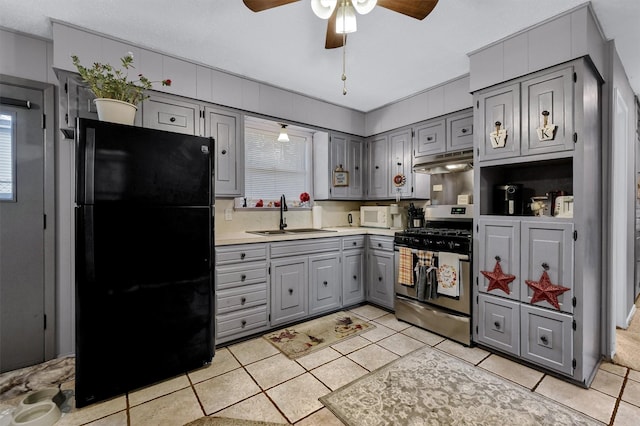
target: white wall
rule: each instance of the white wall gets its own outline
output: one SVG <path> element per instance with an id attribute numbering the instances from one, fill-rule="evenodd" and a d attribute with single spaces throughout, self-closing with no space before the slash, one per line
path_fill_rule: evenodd
<path id="1" fill-rule="evenodd" d="M 608 306 L 609 311 L 608 322 L 609 347 L 606 353 L 611 354 L 615 352 L 615 327 L 627 328 L 635 309 L 634 301 L 635 231 L 635 170 L 636 142 L 635 97 L 615 47 L 615 41 L 610 41 L 609 45 L 611 61 L 610 78 L 606 87 L 605 100 L 608 104 L 608 126 L 604 137 L 611 143 L 611 153 L 608 166 L 610 179 L 609 199 L 607 203 L 609 220 L 608 229 L 609 234 L 607 263 L 609 267 L 607 284 Z"/>

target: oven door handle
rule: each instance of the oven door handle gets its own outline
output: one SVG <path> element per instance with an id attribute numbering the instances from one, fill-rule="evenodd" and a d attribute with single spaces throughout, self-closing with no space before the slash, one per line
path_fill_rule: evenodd
<path id="1" fill-rule="evenodd" d="M 468 261 L 470 260 L 469 255 L 459 254 L 458 253 L 458 257 L 460 261 Z M 417 254 L 419 250 L 415 249 L 411 249 L 412 254 L 418 255 Z M 433 257 L 436 258 L 438 257 L 437 253 L 439 252 L 437 251 L 431 251 L 433 253 Z M 399 251 L 398 247 L 407 247 L 405 246 L 400 246 L 396 245 L 395 250 L 395 251 Z M 425 251 L 429 251 L 431 250 L 422 250 Z"/>

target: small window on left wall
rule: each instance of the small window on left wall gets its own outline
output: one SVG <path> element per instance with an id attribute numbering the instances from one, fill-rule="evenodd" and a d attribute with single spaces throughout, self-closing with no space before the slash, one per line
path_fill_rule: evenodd
<path id="1" fill-rule="evenodd" d="M 16 167 L 16 147 L 15 114 L 2 112 L 0 110 L 0 201 L 16 201 Z"/>

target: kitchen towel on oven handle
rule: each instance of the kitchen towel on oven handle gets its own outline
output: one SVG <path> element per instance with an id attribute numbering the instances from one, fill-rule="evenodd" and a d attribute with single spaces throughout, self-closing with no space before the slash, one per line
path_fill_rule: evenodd
<path id="1" fill-rule="evenodd" d="M 415 286 L 414 285 L 413 274 L 413 254 L 411 249 L 406 247 L 399 247 L 399 273 L 398 280 L 399 284 L 411 287 Z"/>
<path id="2" fill-rule="evenodd" d="M 417 250 L 416 255 L 418 260 L 415 267 L 416 277 L 416 296 L 419 301 L 425 301 L 431 299 L 437 298 L 437 279 L 436 272 L 437 268 L 434 267 L 434 255 L 432 251 Z"/>
<path id="3" fill-rule="evenodd" d="M 438 279 L 437 290 L 438 294 L 453 297 L 460 297 L 460 255 L 454 253 L 444 252 L 438 252 Z"/>

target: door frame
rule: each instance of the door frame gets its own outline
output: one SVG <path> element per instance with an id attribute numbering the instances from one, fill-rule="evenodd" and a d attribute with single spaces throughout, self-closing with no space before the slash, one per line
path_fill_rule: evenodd
<path id="1" fill-rule="evenodd" d="M 57 343 L 56 298 L 56 209 L 55 160 L 56 111 L 55 106 L 55 87 L 51 84 L 0 74 L 0 83 L 43 92 L 43 115 L 42 119 L 44 151 L 44 181 L 43 185 L 44 211 L 46 218 L 46 225 L 44 231 L 44 312 L 47 324 L 44 333 L 44 361 L 55 358 L 58 352 Z"/>

